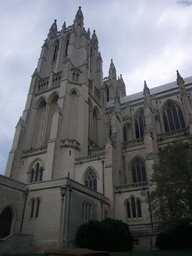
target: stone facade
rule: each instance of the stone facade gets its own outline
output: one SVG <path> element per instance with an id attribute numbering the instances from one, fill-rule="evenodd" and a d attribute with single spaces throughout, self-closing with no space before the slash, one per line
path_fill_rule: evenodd
<path id="1" fill-rule="evenodd" d="M 153 165 L 157 160 L 157 151 L 174 140 L 185 140 L 187 136 L 192 133 L 191 117 L 192 109 L 190 94 L 192 87 L 192 76 L 183 80 L 178 71 L 176 82 L 157 87 L 149 90 L 146 81 L 142 92 L 127 96 L 122 75 L 117 78 L 115 66 L 112 59 L 109 70 L 109 76 L 103 79 L 101 54 L 98 47 L 98 41 L 95 31 L 91 34 L 89 30 L 85 30 L 81 8 L 78 9 L 73 25 L 66 27 L 64 22 L 61 32 L 57 30 L 57 24 L 55 20 L 43 45 L 37 67 L 33 73 L 25 108 L 16 128 L 13 144 L 9 156 L 5 176 L 0 176 L 0 224 L 2 228 L 0 243 L 6 248 L 11 236 L 15 233 L 31 235 L 30 246 L 32 252 L 41 252 L 46 248 L 66 246 L 75 246 L 74 241 L 76 232 L 79 226 L 89 220 L 100 220 L 109 217 L 122 220 L 128 223 L 134 238 L 135 249 L 150 249 L 155 240 L 155 221 L 149 210 L 149 205 L 145 203 L 145 197 L 141 194 L 144 189 L 150 194 L 151 189 L 149 182 Z M 61 199 L 60 187 L 64 184 L 68 190 L 63 202 Z"/>

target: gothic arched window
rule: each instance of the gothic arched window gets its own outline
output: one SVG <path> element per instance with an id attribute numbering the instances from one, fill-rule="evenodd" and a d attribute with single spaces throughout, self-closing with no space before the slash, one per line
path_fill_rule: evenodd
<path id="1" fill-rule="evenodd" d="M 131 198 L 125 200 L 126 210 L 127 214 L 127 218 L 137 218 L 142 217 L 141 205 L 141 201 L 140 198 L 136 198 L 133 196 L 129 197 Z"/>
<path id="2" fill-rule="evenodd" d="M 37 163 L 36 166 L 35 181 L 35 182 L 38 181 L 39 171 L 39 163 Z"/>
<path id="3" fill-rule="evenodd" d="M 59 48 L 59 41 L 57 41 L 55 45 L 54 53 L 53 57 L 53 61 L 56 61 L 57 59 L 58 52 Z"/>
<path id="4" fill-rule="evenodd" d="M 137 199 L 136 205 L 137 203 L 137 209 L 138 217 L 142 217 L 141 208 L 141 203 L 140 199 Z"/>
<path id="5" fill-rule="evenodd" d="M 133 183 L 141 182 L 146 181 L 146 174 L 145 165 L 144 161 L 140 158 L 138 157 L 134 159 L 131 165 L 132 175 L 133 179 Z"/>
<path id="6" fill-rule="evenodd" d="M 68 51 L 69 41 L 70 38 L 69 35 L 66 41 L 65 54 L 65 56 L 68 55 Z"/>
<path id="7" fill-rule="evenodd" d="M 30 217 L 33 218 L 34 213 L 35 201 L 33 198 L 31 201 L 31 212 Z"/>
<path id="8" fill-rule="evenodd" d="M 135 199 L 133 196 L 131 199 L 132 213 L 132 217 L 135 218 L 136 216 L 136 204 Z"/>
<path id="9" fill-rule="evenodd" d="M 94 109 L 93 112 L 93 134 L 92 138 L 95 143 L 99 142 L 98 141 L 98 115 L 96 109 Z"/>
<path id="10" fill-rule="evenodd" d="M 35 216 L 36 218 L 40 215 L 39 214 L 40 200 L 38 197 L 36 200 L 36 212 Z"/>
<path id="11" fill-rule="evenodd" d="M 135 133 L 136 139 L 138 138 L 142 138 L 144 135 L 145 119 L 144 121 L 144 111 L 143 109 L 139 111 L 135 118 Z"/>
<path id="12" fill-rule="evenodd" d="M 11 209 L 8 207 L 6 207 L 2 212 L 0 215 L 0 239 L 2 239 L 6 237 L 10 234 L 12 221 L 13 216 L 12 215 Z"/>
<path id="13" fill-rule="evenodd" d="M 44 141 L 43 139 L 45 122 L 46 108 L 46 104 L 45 100 L 42 100 L 38 106 L 38 107 L 36 111 L 35 123 L 33 132 L 32 143 L 31 147 L 34 148 L 39 148 L 43 146 L 44 145 Z"/>
<path id="14" fill-rule="evenodd" d="M 127 199 L 126 206 L 127 204 L 127 217 L 130 218 L 131 218 L 131 211 L 130 207 L 130 203 Z"/>
<path id="15" fill-rule="evenodd" d="M 163 120 L 165 129 L 165 133 L 166 132 L 177 130 L 186 127 L 182 111 L 181 110 L 175 102 L 169 101 L 166 105 L 163 111 Z"/>
<path id="16" fill-rule="evenodd" d="M 43 177 L 43 173 L 44 169 L 40 162 L 37 162 L 34 164 L 33 165 L 30 172 L 30 180 L 31 184 L 33 182 L 42 181 Z"/>
<path id="17" fill-rule="evenodd" d="M 49 141 L 51 138 L 50 139 L 51 134 L 51 130 L 53 123 L 53 118 L 56 108 L 58 99 L 58 95 L 55 95 L 51 101 L 49 107 L 49 112 L 46 128 L 46 132 L 45 141 L 44 145 L 47 146 Z"/>
<path id="18" fill-rule="evenodd" d="M 32 198 L 31 201 L 31 207 L 30 218 L 33 218 L 34 217 L 34 213 L 35 213 L 35 217 L 36 219 L 39 215 L 40 204 L 41 202 L 40 198 L 35 198 L 37 199 Z"/>
<path id="19" fill-rule="evenodd" d="M 91 219 L 91 214 L 92 204 L 88 202 L 86 202 L 84 201 L 82 205 L 82 220 L 85 221 L 90 221 Z"/>
<path id="20" fill-rule="evenodd" d="M 128 126 L 124 125 L 123 130 L 123 141 L 126 142 L 127 142 L 127 127 Z"/>
<path id="21" fill-rule="evenodd" d="M 107 98 L 107 102 L 109 102 L 109 90 L 108 86 L 106 86 Z"/>
<path id="22" fill-rule="evenodd" d="M 95 173 L 92 169 L 90 169 L 86 172 L 85 177 L 85 186 L 93 190 L 97 191 L 97 177 Z"/>

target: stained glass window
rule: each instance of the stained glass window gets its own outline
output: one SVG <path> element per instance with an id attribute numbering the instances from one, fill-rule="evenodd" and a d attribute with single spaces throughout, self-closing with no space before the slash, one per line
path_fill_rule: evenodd
<path id="1" fill-rule="evenodd" d="M 97 178 L 95 172 L 91 169 L 89 170 L 88 170 L 85 176 L 85 186 L 93 190 L 97 191 Z"/>
<path id="2" fill-rule="evenodd" d="M 131 166 L 133 179 L 133 183 L 141 182 L 146 181 L 146 175 L 145 164 L 143 160 L 140 158 L 138 157 L 134 159 Z"/>
<path id="3" fill-rule="evenodd" d="M 33 182 L 42 181 L 43 177 L 43 173 L 44 169 L 43 168 L 39 162 L 35 163 L 37 164 L 34 164 L 31 170 L 30 174 L 31 176 L 30 175 L 30 180 L 31 184 Z"/>
<path id="4" fill-rule="evenodd" d="M 133 196 L 132 196 L 128 199 L 126 199 L 125 204 L 126 206 L 127 218 L 137 218 L 142 217 L 141 204 L 141 200 L 140 198 L 136 198 Z"/>
<path id="5" fill-rule="evenodd" d="M 135 198 L 133 197 L 131 198 L 132 210 L 132 217 L 135 218 L 136 216 L 136 211 Z"/>
<path id="6" fill-rule="evenodd" d="M 127 129 L 126 125 L 124 125 L 123 130 L 123 141 L 126 142 L 127 140 Z"/>
<path id="7" fill-rule="evenodd" d="M 135 133 L 136 139 L 138 138 L 142 138 L 144 135 L 145 119 L 144 121 L 144 111 L 143 109 L 136 115 L 135 120 Z"/>
<path id="8" fill-rule="evenodd" d="M 182 111 L 181 110 L 178 106 L 178 105 L 173 102 L 169 101 L 165 107 L 163 113 L 163 120 L 166 133 L 167 132 L 177 130 L 186 127 Z"/>

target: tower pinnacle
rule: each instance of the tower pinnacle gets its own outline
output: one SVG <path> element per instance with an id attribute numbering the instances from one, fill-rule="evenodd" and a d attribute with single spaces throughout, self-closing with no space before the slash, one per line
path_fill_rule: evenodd
<path id="1" fill-rule="evenodd" d="M 116 79 L 116 70 L 115 66 L 113 62 L 113 59 L 111 59 L 110 67 L 109 71 L 109 75 L 112 79 Z"/>
<path id="2" fill-rule="evenodd" d="M 49 34 L 48 34 L 50 38 L 56 37 L 57 35 L 57 21 L 55 18 L 54 22 L 51 27 L 49 31 Z"/>
<path id="3" fill-rule="evenodd" d="M 81 6 L 79 6 L 79 8 L 76 14 L 75 18 L 74 23 L 76 26 L 81 25 L 79 26 L 84 25 L 83 21 L 84 19 L 83 14 L 81 10 Z"/>
<path id="4" fill-rule="evenodd" d="M 176 71 L 177 73 L 177 85 L 182 84 L 184 84 L 184 80 L 181 76 L 178 70 Z"/>

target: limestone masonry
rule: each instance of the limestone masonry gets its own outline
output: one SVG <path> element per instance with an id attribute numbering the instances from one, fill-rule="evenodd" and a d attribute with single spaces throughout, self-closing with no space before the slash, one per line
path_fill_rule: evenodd
<path id="1" fill-rule="evenodd" d="M 150 242 L 154 243 L 157 232 L 155 228 L 155 220 L 151 214 L 145 196 L 141 194 L 143 190 L 152 191 L 149 182 L 153 165 L 157 160 L 157 151 L 174 140 L 185 140 L 188 134 L 192 134 L 192 107 L 191 103 L 192 77 L 183 79 L 177 70 L 177 81 L 151 89 L 144 83 L 144 88 L 142 92 L 127 96 L 122 74 L 117 77 L 115 66 L 112 59 L 110 64 L 108 76 L 103 79 L 102 64 L 102 58 L 98 46 L 98 39 L 94 30 L 91 36 L 90 30 L 85 30 L 81 8 L 79 7 L 73 24 L 67 28 L 65 22 L 60 32 L 57 28 L 56 19 L 51 27 L 42 48 L 37 67 L 33 73 L 24 111 L 17 125 L 11 150 L 8 159 L 5 175 L 0 177 L 0 252 L 8 253 L 19 252 L 43 252 L 44 249 L 71 246 L 75 246 L 74 242 L 76 231 L 81 224 L 93 220 L 101 220 L 107 217 L 118 219 L 128 223 L 134 239 L 134 247 L 142 249 L 150 248 Z M 60 187 L 64 184 L 68 189 L 63 201 L 60 192 Z"/>

